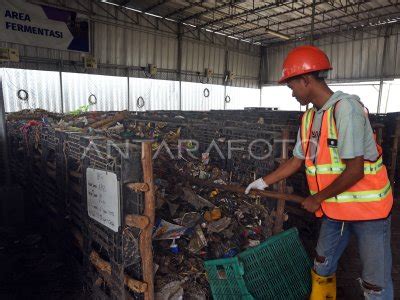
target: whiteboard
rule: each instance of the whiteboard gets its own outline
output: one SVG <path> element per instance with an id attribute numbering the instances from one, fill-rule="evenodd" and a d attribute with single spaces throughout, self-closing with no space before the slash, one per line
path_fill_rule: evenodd
<path id="1" fill-rule="evenodd" d="M 118 228 L 121 224 L 120 219 L 120 199 L 119 186 L 116 173 L 108 172 L 91 168 L 87 168 L 86 172 L 87 186 L 87 208 L 89 217 L 97 221 L 115 232 L 118 232 Z"/>

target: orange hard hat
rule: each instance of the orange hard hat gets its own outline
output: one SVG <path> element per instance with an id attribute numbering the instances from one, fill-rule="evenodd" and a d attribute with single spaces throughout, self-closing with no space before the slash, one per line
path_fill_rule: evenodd
<path id="1" fill-rule="evenodd" d="M 300 75 L 317 71 L 329 70 L 333 69 L 326 54 L 320 49 L 316 47 L 307 45 L 297 47 L 291 50 L 287 56 L 283 64 L 282 76 L 279 80 L 279 84 L 284 82 L 288 79 Z"/>

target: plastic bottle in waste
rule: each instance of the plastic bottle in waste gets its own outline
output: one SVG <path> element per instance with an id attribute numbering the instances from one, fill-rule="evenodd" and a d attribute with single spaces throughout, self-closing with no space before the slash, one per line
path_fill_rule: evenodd
<path id="1" fill-rule="evenodd" d="M 175 241 L 175 240 L 174 238 L 170 246 L 170 251 L 175 254 L 179 253 L 179 248 Z"/>

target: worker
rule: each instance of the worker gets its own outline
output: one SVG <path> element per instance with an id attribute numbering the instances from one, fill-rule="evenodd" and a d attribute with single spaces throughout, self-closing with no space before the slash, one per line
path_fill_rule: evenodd
<path id="1" fill-rule="evenodd" d="M 386 168 L 383 163 L 381 147 L 376 143 L 366 110 L 359 98 L 339 91 L 333 92 L 325 82 L 328 72 L 332 67 L 326 54 L 315 46 L 299 46 L 289 52 L 283 64 L 283 71 L 279 83 L 285 83 L 292 91 L 292 95 L 302 105 L 314 105 L 303 114 L 296 144 L 293 153 L 293 157 L 273 172 L 252 182 L 246 189 L 246 194 L 252 189 L 262 190 L 275 183 L 290 176 L 300 170 L 304 164 L 310 195 L 301 204 L 303 208 L 321 218 L 321 225 L 314 263 L 311 273 L 312 285 L 311 300 L 336 299 L 336 273 L 338 261 L 346 247 L 352 234 L 356 236 L 362 265 L 362 274 L 359 280 L 365 299 L 393 299 L 393 285 L 391 275 L 392 258 L 390 245 L 391 229 L 391 210 L 393 202 L 393 196 Z"/>

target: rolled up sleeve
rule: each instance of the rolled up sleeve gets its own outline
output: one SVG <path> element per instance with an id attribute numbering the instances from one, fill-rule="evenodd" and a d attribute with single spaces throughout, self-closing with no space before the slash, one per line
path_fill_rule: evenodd
<path id="1" fill-rule="evenodd" d="M 338 105 L 335 115 L 336 117 L 336 124 L 338 132 L 338 148 L 340 159 L 351 159 L 360 156 L 364 156 L 364 137 L 365 133 L 364 128 L 366 120 L 362 106 L 358 103 L 352 103 L 348 100 L 342 100 Z"/>
<path id="2" fill-rule="evenodd" d="M 300 128 L 298 131 L 296 144 L 293 151 L 293 155 L 298 158 L 304 160 L 305 158 L 305 156 L 302 147 L 301 143 Z"/>

